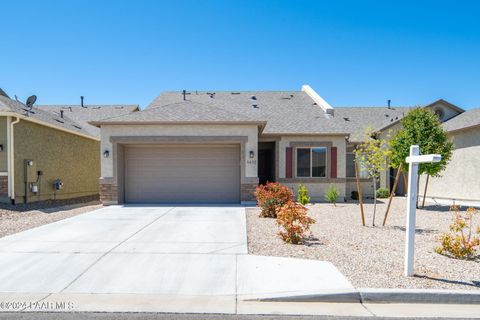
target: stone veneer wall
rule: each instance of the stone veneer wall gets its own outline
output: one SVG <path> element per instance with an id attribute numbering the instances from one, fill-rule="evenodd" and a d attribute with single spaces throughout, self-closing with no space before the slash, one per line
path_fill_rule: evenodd
<path id="1" fill-rule="evenodd" d="M 6 176 L 0 176 L 0 198 L 7 197 L 8 197 L 8 177 Z"/>
<path id="2" fill-rule="evenodd" d="M 242 203 L 243 202 L 249 202 L 256 201 L 256 199 L 254 193 L 259 181 L 258 178 L 251 178 L 247 180 L 249 181 L 243 181 L 241 184 L 240 195 Z"/>
<path id="3" fill-rule="evenodd" d="M 106 205 L 111 204 L 117 204 L 118 202 L 118 190 L 117 186 L 114 182 L 113 179 L 109 179 L 101 178 L 100 181 L 100 186 L 99 190 L 100 194 L 100 201 L 104 204 Z"/>

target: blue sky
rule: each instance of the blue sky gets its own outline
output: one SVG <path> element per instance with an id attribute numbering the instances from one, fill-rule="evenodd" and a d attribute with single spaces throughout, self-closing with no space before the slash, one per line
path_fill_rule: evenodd
<path id="1" fill-rule="evenodd" d="M 0 1 L 2 40 L 0 44 L 0 86 L 11 95 L 16 94 L 23 100 L 30 94 L 37 94 L 39 104 L 79 104 L 79 95 L 84 95 L 88 104 L 135 103 L 143 107 L 164 90 L 299 90 L 302 84 L 310 84 L 317 92 L 334 106 L 356 106 L 385 105 L 388 98 L 395 105 L 417 105 L 443 98 L 466 109 L 480 105 L 480 2 L 470 1 L 182 1 Z"/>

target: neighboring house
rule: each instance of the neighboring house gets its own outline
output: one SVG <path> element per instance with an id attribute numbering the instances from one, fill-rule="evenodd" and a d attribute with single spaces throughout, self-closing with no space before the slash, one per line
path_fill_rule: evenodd
<path id="1" fill-rule="evenodd" d="M 303 86 L 301 91 L 203 92 L 165 92 L 158 97 L 143 111 L 90 123 L 101 128 L 101 151 L 110 155 L 101 159 L 100 197 L 105 204 L 120 203 L 237 203 L 254 201 L 254 190 L 259 182 L 277 181 L 296 189 L 301 182 L 307 186 L 314 201 L 323 201 L 325 191 L 331 184 L 338 188 L 341 197 L 349 197 L 351 192 L 356 189 L 353 165 L 353 148 L 368 127 L 380 128 L 400 119 L 410 109 L 395 107 L 365 108 L 355 107 L 334 109 L 308 86 Z M 373 194 L 370 181 L 362 178 L 362 186 L 367 194 Z"/>
<path id="2" fill-rule="evenodd" d="M 98 179 L 100 171 L 100 134 L 98 128 L 87 124 L 87 121 L 126 114 L 139 109 L 135 106 L 34 106 L 30 109 L 23 104 L 9 97 L 0 89 L 0 202 L 11 203 L 20 203 L 47 200 L 63 199 L 98 196 Z M 54 187 L 54 181 L 61 182 L 61 186 L 57 183 L 58 188 Z"/>
<path id="3" fill-rule="evenodd" d="M 454 149 L 452 158 L 445 171 L 441 173 L 441 177 L 431 177 L 428 185 L 427 194 L 427 200 L 445 204 L 452 204 L 480 206 L 480 162 L 477 160 L 480 159 L 480 108 L 468 110 L 443 123 L 444 128 L 454 144 Z M 424 184 L 426 180 L 426 176 L 422 176 L 420 184 L 420 196 L 424 195 Z"/>
<path id="4" fill-rule="evenodd" d="M 423 107 L 437 114 L 448 136 L 454 144 L 454 149 L 452 158 L 444 171 L 440 173 L 441 177 L 430 177 L 427 192 L 427 196 L 426 200 L 435 202 L 441 204 L 454 204 L 452 203 L 480 206 L 480 190 L 478 181 L 480 178 L 480 166 L 478 162 L 474 160 L 480 157 L 480 108 L 465 110 L 442 99 Z M 391 190 L 396 172 L 396 170 L 391 169 L 387 174 L 381 176 L 381 187 Z M 379 129 L 384 136 L 389 130 L 394 133 L 401 128 L 400 119 L 386 126 Z M 405 195 L 407 190 L 405 184 L 406 180 L 401 178 L 397 187 L 396 195 Z M 427 178 L 426 174 L 420 177 L 419 192 L 419 198 L 422 199 L 425 189 L 425 185 Z"/>

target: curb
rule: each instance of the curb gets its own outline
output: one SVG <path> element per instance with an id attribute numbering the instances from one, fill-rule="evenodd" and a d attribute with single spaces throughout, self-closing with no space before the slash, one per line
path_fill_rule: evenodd
<path id="1" fill-rule="evenodd" d="M 480 290 L 453 290 L 431 289 L 383 289 L 361 288 L 357 290 L 312 294 L 291 296 L 251 299 L 252 300 L 264 302 L 318 302 L 341 303 L 376 303 L 381 304 L 396 303 L 421 304 L 419 303 L 432 304 L 480 304 Z"/>
<path id="2" fill-rule="evenodd" d="M 362 303 L 418 303 L 441 304 L 480 304 L 480 290 L 453 290 L 431 289 L 378 289 L 362 288 L 357 290 L 361 297 Z"/>

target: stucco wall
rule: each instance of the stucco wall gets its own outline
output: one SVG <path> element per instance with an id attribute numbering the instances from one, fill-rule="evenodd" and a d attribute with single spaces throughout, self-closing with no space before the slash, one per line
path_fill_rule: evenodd
<path id="1" fill-rule="evenodd" d="M 40 193 L 36 195 L 30 192 L 28 193 L 29 201 L 73 198 L 99 194 L 98 178 L 100 173 L 99 142 L 22 120 L 14 126 L 15 142 L 15 203 L 23 203 L 25 193 L 25 159 L 33 160 L 33 166 L 29 167 L 28 181 L 36 182 L 38 170 L 44 171 L 39 184 Z M 53 181 L 58 178 L 63 180 L 64 185 L 63 189 L 55 194 L 52 185 Z"/>
<path id="2" fill-rule="evenodd" d="M 7 121 L 7 117 L 0 117 L 0 144 L 3 145 L 3 151 L 0 151 L 0 172 L 7 172 Z"/>
<path id="3" fill-rule="evenodd" d="M 451 160 L 439 178 L 430 177 L 427 193 L 427 197 L 443 199 L 449 199 L 473 201 L 477 202 L 480 201 L 480 160 L 480 131 L 480 127 L 475 129 L 460 131 L 449 136 L 454 143 L 454 152 Z M 426 176 L 421 176 L 419 193 L 423 196 Z"/>
<path id="4" fill-rule="evenodd" d="M 116 136 L 208 136 L 247 136 L 248 140 L 245 145 L 244 156 L 245 161 L 244 166 L 245 170 L 244 177 L 257 177 L 257 151 L 258 129 L 257 125 L 140 125 L 103 125 L 101 129 L 101 154 L 107 149 L 112 155 L 112 144 L 109 137 Z M 101 156 L 101 177 L 108 178 L 113 176 L 113 157 L 105 158 Z M 249 155 L 249 151 L 254 151 L 255 158 L 250 160 Z"/>

